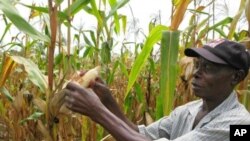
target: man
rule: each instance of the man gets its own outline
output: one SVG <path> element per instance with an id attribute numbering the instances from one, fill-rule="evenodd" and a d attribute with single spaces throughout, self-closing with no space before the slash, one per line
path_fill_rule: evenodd
<path id="1" fill-rule="evenodd" d="M 136 126 L 125 117 L 112 97 L 108 88 L 98 81 L 91 83 L 90 88 L 94 89 L 91 91 L 85 89 L 74 83 L 69 83 L 66 88 L 66 101 L 67 107 L 73 111 L 89 116 L 94 121 L 101 125 L 112 134 L 113 137 L 120 141 L 140 141 L 149 140 L 166 141 L 170 140 L 177 141 L 229 141 L 229 126 L 235 124 L 250 124 L 250 115 L 243 105 L 239 103 L 237 96 L 234 90 L 235 86 L 247 76 L 250 62 L 249 53 L 243 45 L 232 41 L 222 39 L 213 41 L 205 45 L 201 48 L 190 48 L 185 50 L 185 56 L 194 57 L 195 61 L 194 64 L 195 68 L 193 76 L 192 85 L 193 91 L 196 96 L 202 98 L 199 100 L 191 102 L 176 108 L 170 115 L 159 120 L 146 127 L 144 125 Z"/>

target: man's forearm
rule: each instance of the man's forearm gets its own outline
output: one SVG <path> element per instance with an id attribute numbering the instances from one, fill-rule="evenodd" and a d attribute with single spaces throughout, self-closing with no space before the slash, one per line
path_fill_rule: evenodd
<path id="1" fill-rule="evenodd" d="M 95 84 L 94 82 L 92 86 L 91 84 L 91 87 L 98 96 L 100 99 L 103 105 L 111 112 L 117 117 L 119 118 L 123 121 L 133 129 L 138 132 L 138 127 L 127 118 L 119 107 L 119 106 L 113 96 L 112 97 L 112 92 L 102 83 L 100 83 L 96 82 Z"/>
<path id="2" fill-rule="evenodd" d="M 139 130 L 137 125 L 136 125 L 128 119 L 122 111 L 114 100 L 113 98 L 113 102 L 108 103 L 110 104 L 105 105 L 111 112 L 123 121 L 133 129 L 138 132 Z"/>
<path id="3" fill-rule="evenodd" d="M 148 139 L 142 135 L 132 128 L 126 123 L 119 118 L 108 110 L 107 108 L 103 107 L 101 107 L 99 111 L 99 115 L 94 118 L 92 118 L 93 120 L 101 125 L 107 130 L 108 130 L 111 135 L 115 138 L 120 141 L 146 141 L 150 140 Z"/>

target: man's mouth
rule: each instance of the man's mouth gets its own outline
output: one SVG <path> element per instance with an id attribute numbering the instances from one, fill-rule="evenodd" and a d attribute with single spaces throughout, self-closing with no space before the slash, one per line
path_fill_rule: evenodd
<path id="1" fill-rule="evenodd" d="M 190 83 L 192 84 L 193 91 L 194 90 L 201 89 L 203 87 L 195 82 Z"/>

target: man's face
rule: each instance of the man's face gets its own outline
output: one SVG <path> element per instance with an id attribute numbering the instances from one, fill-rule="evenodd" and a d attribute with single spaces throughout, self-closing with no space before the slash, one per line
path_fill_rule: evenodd
<path id="1" fill-rule="evenodd" d="M 193 77 L 192 86 L 195 95 L 201 98 L 209 100 L 215 100 L 220 97 L 224 94 L 232 89 L 232 84 L 231 84 L 233 72 L 234 72 L 234 69 L 228 66 L 211 62 L 201 57 L 197 58 L 195 58 L 194 63 L 195 68 Z"/>

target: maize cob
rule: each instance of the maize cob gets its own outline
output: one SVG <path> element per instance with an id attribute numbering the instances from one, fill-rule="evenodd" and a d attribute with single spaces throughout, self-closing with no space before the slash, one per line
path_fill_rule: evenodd
<path id="1" fill-rule="evenodd" d="M 100 66 L 98 66 L 88 71 L 78 80 L 77 81 L 80 85 L 86 88 L 88 87 L 91 81 L 93 81 L 98 77 L 100 69 Z"/>

